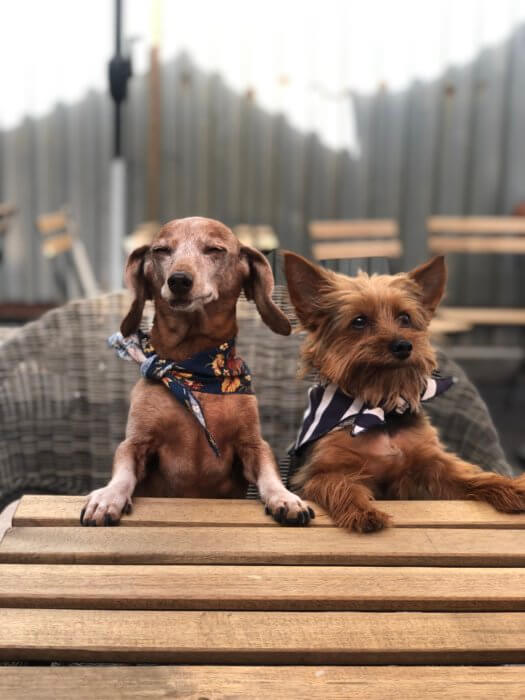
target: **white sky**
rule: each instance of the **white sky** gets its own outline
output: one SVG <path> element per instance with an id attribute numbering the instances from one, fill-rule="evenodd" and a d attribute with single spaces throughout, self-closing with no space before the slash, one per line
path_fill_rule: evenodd
<path id="1" fill-rule="evenodd" d="M 396 91 L 417 78 L 425 80 L 438 76 L 445 66 L 468 62 L 481 48 L 499 43 L 521 22 L 525 22 L 525 0 L 293 0 L 235 0 L 183 2 L 179 0 L 126 0 L 126 35 L 135 37 L 133 52 L 135 72 L 143 71 L 147 64 L 147 49 L 152 30 L 152 7 L 156 1 L 160 7 L 162 54 L 164 60 L 186 50 L 202 70 L 218 72 L 235 91 L 254 87 L 257 101 L 267 110 L 284 112 L 297 129 L 315 130 L 328 145 L 356 148 L 348 89 L 373 93 L 381 82 Z M 106 90 L 107 61 L 113 49 L 113 0 L 0 0 L 0 128 L 13 126 L 26 114 L 38 115 L 49 111 L 57 101 L 73 102 L 91 88 Z"/>

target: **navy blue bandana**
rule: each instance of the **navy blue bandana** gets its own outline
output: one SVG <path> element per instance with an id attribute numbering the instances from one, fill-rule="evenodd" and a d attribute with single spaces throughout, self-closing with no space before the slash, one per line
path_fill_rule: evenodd
<path id="1" fill-rule="evenodd" d="M 337 428 L 348 427 L 351 435 L 356 436 L 368 429 L 387 425 L 389 416 L 396 414 L 403 414 L 409 410 L 409 405 L 404 399 L 400 399 L 394 411 L 386 414 L 381 407 L 372 407 L 366 404 L 362 399 L 349 396 L 341 391 L 334 383 L 327 384 L 317 384 L 311 387 L 308 392 L 309 404 L 304 414 L 303 421 L 295 443 L 290 450 L 290 454 L 296 454 L 305 446 L 315 441 L 327 433 Z M 454 384 L 455 378 L 442 378 L 437 372 L 427 379 L 426 387 L 421 396 L 421 401 L 425 402 L 444 392 Z"/>
<path id="2" fill-rule="evenodd" d="M 200 352 L 185 360 L 177 362 L 160 358 L 152 345 L 148 335 L 139 330 L 136 334 L 124 338 L 120 332 L 114 334 L 108 340 L 109 346 L 115 348 L 119 357 L 128 360 L 133 360 L 140 364 L 141 373 L 145 378 L 162 382 L 178 401 L 191 412 L 204 430 L 210 446 L 216 455 L 221 456 L 215 440 L 207 427 L 202 408 L 193 392 L 220 394 L 238 393 L 253 394 L 250 371 L 246 364 L 235 354 L 235 339 L 229 340 L 215 348 Z"/>

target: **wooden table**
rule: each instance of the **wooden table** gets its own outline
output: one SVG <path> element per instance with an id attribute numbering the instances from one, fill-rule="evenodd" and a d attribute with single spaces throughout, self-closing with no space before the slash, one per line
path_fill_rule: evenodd
<path id="1" fill-rule="evenodd" d="M 0 546 L 0 661 L 108 663 L 104 666 L 0 666 L 0 695 L 4 698 L 180 698 L 401 698 L 417 700 L 430 698 L 525 699 L 525 610 L 525 515 L 501 515 L 486 505 L 469 502 L 384 502 L 384 509 L 393 515 L 397 527 L 373 535 L 356 535 L 334 528 L 328 517 L 320 512 L 310 528 L 281 528 L 264 515 L 259 502 L 137 498 L 133 514 L 115 528 L 81 528 L 77 522 L 83 498 L 73 497 L 25 496 Z"/>

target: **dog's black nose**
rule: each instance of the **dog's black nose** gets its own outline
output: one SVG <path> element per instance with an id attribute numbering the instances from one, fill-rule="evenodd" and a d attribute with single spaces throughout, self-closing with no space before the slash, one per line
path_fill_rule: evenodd
<path id="1" fill-rule="evenodd" d="M 167 282 L 170 289 L 174 294 L 179 294 L 188 292 L 191 288 L 193 283 L 193 279 L 190 273 L 184 272 L 174 272 L 169 278 Z"/>
<path id="2" fill-rule="evenodd" d="M 411 352 L 412 348 L 412 344 L 410 341 L 403 339 L 395 339 L 390 343 L 389 348 L 393 355 L 399 359 L 404 359 L 408 358 Z"/>

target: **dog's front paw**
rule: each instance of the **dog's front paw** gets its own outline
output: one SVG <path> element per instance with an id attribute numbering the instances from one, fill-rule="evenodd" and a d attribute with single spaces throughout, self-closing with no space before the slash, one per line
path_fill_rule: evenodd
<path id="1" fill-rule="evenodd" d="M 371 509 L 369 510 L 350 510 L 335 520 L 337 525 L 346 529 L 361 533 L 368 533 L 377 532 L 382 530 L 390 525 L 391 519 L 389 515 L 378 510 Z"/>
<path id="2" fill-rule="evenodd" d="M 297 496 L 288 491 L 284 492 L 266 499 L 265 510 L 266 514 L 271 515 L 280 525 L 295 525 L 304 526 L 309 524 L 310 520 L 315 519 L 315 514 L 312 508 L 308 506 Z"/>
<path id="3" fill-rule="evenodd" d="M 80 514 L 80 524 L 84 526 L 109 526 L 118 524 L 122 514 L 130 514 L 132 507 L 131 498 L 117 486 L 109 485 L 105 487 L 95 490 L 88 495 L 86 504 Z"/>

